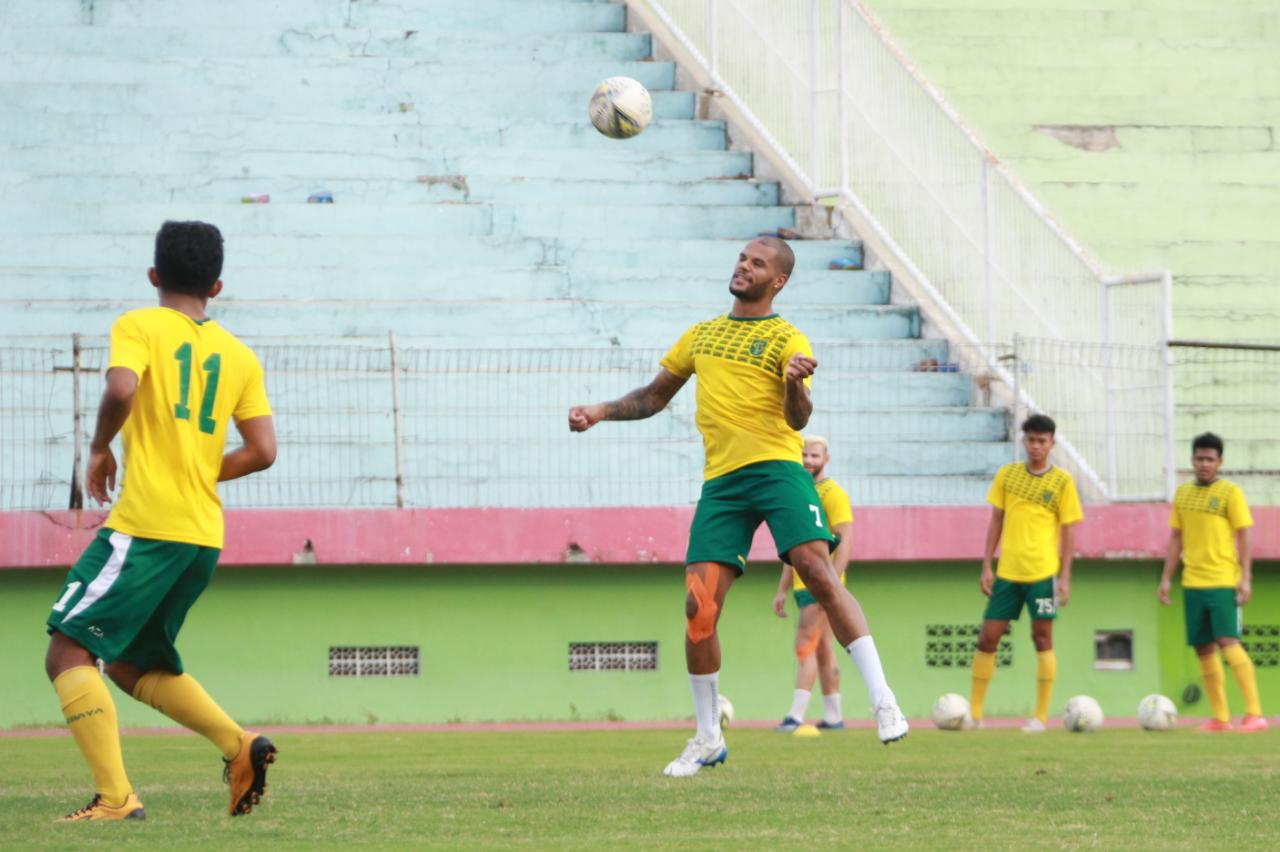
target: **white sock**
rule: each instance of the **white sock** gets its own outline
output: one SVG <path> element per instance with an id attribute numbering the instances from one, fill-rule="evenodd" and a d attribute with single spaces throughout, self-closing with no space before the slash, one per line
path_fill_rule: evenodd
<path id="1" fill-rule="evenodd" d="M 872 706 L 874 707 L 887 703 L 896 703 L 896 698 L 887 683 L 874 641 L 870 635 L 866 635 L 849 644 L 846 649 L 857 667 L 867 687 Z"/>
<path id="2" fill-rule="evenodd" d="M 689 674 L 689 678 L 697 723 L 697 737 L 709 742 L 714 742 L 721 737 L 718 701 L 718 672 L 704 675 Z"/>
<path id="3" fill-rule="evenodd" d="M 799 689 L 794 690 L 793 702 L 788 713 L 789 717 L 798 721 L 803 721 L 805 712 L 809 703 L 811 696 L 811 692 L 807 690 Z"/>
<path id="4" fill-rule="evenodd" d="M 823 695 L 824 713 L 823 720 L 829 724 L 834 724 L 843 720 L 840 695 L 839 693 L 833 693 L 828 695 Z"/>

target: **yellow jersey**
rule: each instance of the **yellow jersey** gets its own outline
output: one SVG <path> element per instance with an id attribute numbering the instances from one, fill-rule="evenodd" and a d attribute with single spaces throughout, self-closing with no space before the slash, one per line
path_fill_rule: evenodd
<path id="1" fill-rule="evenodd" d="M 786 366 L 793 354 L 813 355 L 810 343 L 800 331 L 777 315 L 758 318 L 740 318 L 725 315 L 691 326 L 659 362 L 663 368 L 684 380 L 697 373 L 696 424 L 703 438 L 705 453 L 704 479 L 712 479 L 754 463 L 769 460 L 801 461 L 802 436 L 788 425 L 783 414 Z"/>
<path id="2" fill-rule="evenodd" d="M 828 477 L 814 484 L 819 495 L 829 528 L 833 530 L 836 526 L 846 523 L 852 524 L 854 520 L 849 497 L 842 487 L 833 479 Z M 797 573 L 793 571 L 793 590 L 805 589 L 805 585 Z M 846 580 L 846 575 L 842 573 L 839 578 L 843 584 Z"/>
<path id="3" fill-rule="evenodd" d="M 1181 485 L 1176 492 L 1170 518 L 1170 527 L 1182 530 L 1183 564 L 1182 584 L 1188 588 L 1236 587 L 1241 580 L 1241 570 L 1233 533 L 1254 523 L 1242 489 L 1228 480 L 1219 479 L 1210 484 L 1202 486 L 1193 481 Z"/>
<path id="4" fill-rule="evenodd" d="M 987 500 L 993 506 L 1004 511 L 1000 556 L 998 561 L 997 576 L 1008 581 L 1022 583 L 1036 582 L 1056 575 L 1060 567 L 1060 528 L 1082 520 L 1083 513 L 1074 482 L 1069 473 L 1053 465 L 1041 475 L 1032 474 L 1024 463 L 1011 463 L 1001 467 L 994 478 Z"/>
<path id="5" fill-rule="evenodd" d="M 221 503 L 216 490 L 230 420 L 242 421 L 271 414 L 261 366 L 251 349 L 210 319 L 198 322 L 176 310 L 159 307 L 126 312 L 112 325 L 109 368 L 128 368 L 140 378 L 134 404 L 121 432 L 124 449 L 121 493 L 105 525 L 130 536 L 222 548 L 224 536 Z"/>

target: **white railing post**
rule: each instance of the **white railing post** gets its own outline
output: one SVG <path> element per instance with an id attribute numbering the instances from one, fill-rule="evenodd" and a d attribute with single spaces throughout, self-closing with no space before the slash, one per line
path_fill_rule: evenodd
<path id="1" fill-rule="evenodd" d="M 810 0 L 810 136 L 810 189 L 815 192 L 822 185 L 819 170 L 819 150 L 818 103 L 820 54 L 819 11 L 819 0 Z"/>
<path id="2" fill-rule="evenodd" d="M 1112 302 L 1111 287 L 1105 281 L 1098 284 L 1102 289 L 1102 314 L 1101 318 L 1103 345 L 1103 395 L 1107 476 L 1107 493 L 1110 500 L 1119 498 L 1117 440 L 1113 392 Z"/>
<path id="3" fill-rule="evenodd" d="M 708 71 L 713 81 L 718 80 L 718 0 L 707 0 L 708 57 Z"/>
<path id="4" fill-rule="evenodd" d="M 992 268 L 990 242 L 990 217 L 989 164 L 987 156 L 979 151 L 981 159 L 980 182 L 980 194 L 982 233 L 983 270 L 984 292 L 985 329 L 986 344 L 993 346 L 996 342 L 995 313 L 993 286 L 991 278 Z"/>
<path id="5" fill-rule="evenodd" d="M 1172 273 L 1167 269 L 1162 276 L 1161 284 L 1163 304 L 1163 338 L 1164 403 L 1165 447 L 1165 499 L 1171 502 L 1175 495 L 1177 484 L 1176 455 L 1174 365 L 1172 342 L 1174 333 L 1173 312 L 1173 290 Z"/>
<path id="6" fill-rule="evenodd" d="M 1019 407 L 1021 400 L 1021 376 L 1023 369 L 1021 358 L 1020 335 L 1014 333 L 1013 338 L 1013 356 L 1012 360 L 1013 374 L 1013 396 L 1011 404 L 1011 412 L 1012 422 L 1009 429 L 1012 434 L 1012 461 L 1016 463 L 1019 459 L 1020 442 L 1018 440 L 1018 432 L 1020 425 Z"/>
<path id="7" fill-rule="evenodd" d="M 389 333 L 389 357 L 391 377 L 392 409 L 394 444 L 395 484 L 395 498 L 397 508 L 404 508 L 404 484 L 402 414 L 401 410 L 397 339 L 393 329 Z"/>
<path id="8" fill-rule="evenodd" d="M 848 125 L 846 113 L 845 47 L 846 31 L 846 2 L 837 2 L 837 39 L 836 46 L 838 79 L 837 84 L 837 116 L 839 124 L 840 162 L 840 191 L 846 191 L 850 183 Z"/>

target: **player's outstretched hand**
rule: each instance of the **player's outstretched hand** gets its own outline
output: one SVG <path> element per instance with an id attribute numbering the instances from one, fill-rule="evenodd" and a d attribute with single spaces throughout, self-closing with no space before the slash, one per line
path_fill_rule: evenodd
<path id="1" fill-rule="evenodd" d="M 1171 584 L 1167 581 L 1163 581 L 1159 584 L 1158 591 L 1158 598 L 1161 604 L 1168 606 L 1171 602 L 1170 596 Z"/>
<path id="2" fill-rule="evenodd" d="M 814 358 L 796 352 L 791 358 L 786 367 L 786 378 L 791 381 L 800 381 L 811 376 L 815 373 L 818 363 Z"/>
<path id="3" fill-rule="evenodd" d="M 100 504 L 108 504 L 111 499 L 111 492 L 115 491 L 116 483 L 117 463 L 109 446 L 105 448 L 92 450 L 87 469 L 87 489 L 90 496 Z"/>
<path id="4" fill-rule="evenodd" d="M 773 610 L 778 617 L 784 619 L 787 617 L 786 610 L 786 595 L 784 592 L 776 595 L 773 601 Z"/>
<path id="5" fill-rule="evenodd" d="M 584 406 L 575 406 L 569 410 L 569 429 L 574 432 L 583 432 L 589 429 L 604 418 L 604 410 L 602 405 L 588 405 Z"/>
<path id="6" fill-rule="evenodd" d="M 1238 606 L 1243 606 L 1247 604 L 1251 596 L 1251 580 L 1242 580 L 1236 590 L 1236 601 Z"/>

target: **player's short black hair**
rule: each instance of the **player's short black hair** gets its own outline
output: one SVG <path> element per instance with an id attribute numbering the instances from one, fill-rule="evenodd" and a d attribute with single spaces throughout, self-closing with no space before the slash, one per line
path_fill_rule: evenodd
<path id="1" fill-rule="evenodd" d="M 1193 456 L 1196 450 L 1205 449 L 1210 449 L 1215 450 L 1220 458 L 1224 455 L 1224 443 L 1222 439 L 1214 433 L 1207 432 L 1197 436 L 1193 439 L 1192 446 Z"/>
<path id="2" fill-rule="evenodd" d="M 1047 434 L 1052 436 L 1056 434 L 1056 424 L 1049 416 L 1042 414 L 1033 414 L 1024 421 L 1021 426 L 1023 433 L 1032 434 Z"/>
<path id="3" fill-rule="evenodd" d="M 207 295 L 221 274 L 223 263 L 223 238 L 218 228 L 212 224 L 196 221 L 165 221 L 156 234 L 154 264 L 162 289 L 170 292 L 203 297 Z"/>
<path id="4" fill-rule="evenodd" d="M 774 249 L 778 255 L 776 259 L 780 272 L 789 278 L 793 271 L 795 263 L 795 254 L 787 242 L 779 237 L 769 236 L 758 237 L 758 241 Z"/>

